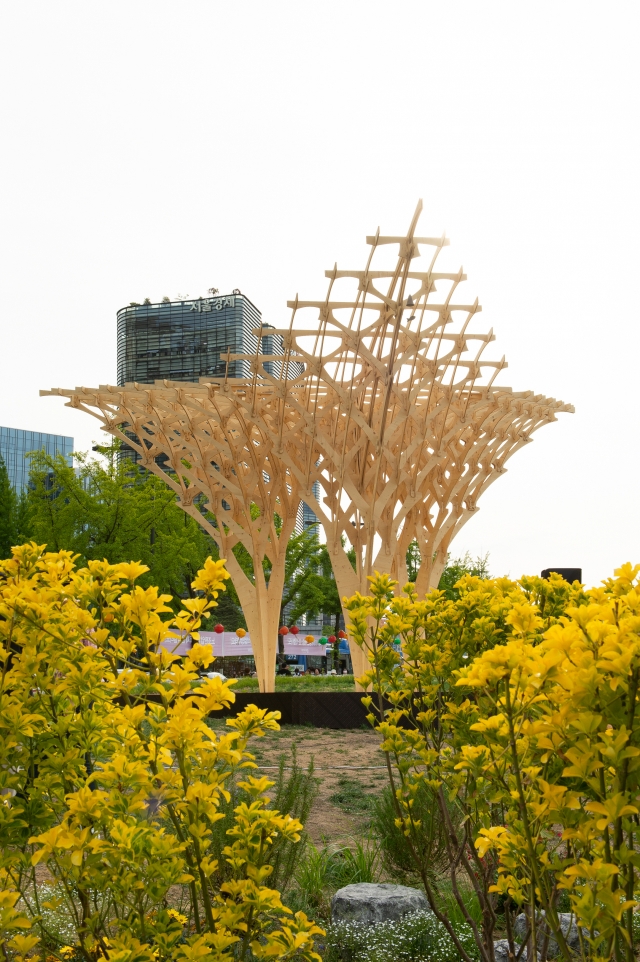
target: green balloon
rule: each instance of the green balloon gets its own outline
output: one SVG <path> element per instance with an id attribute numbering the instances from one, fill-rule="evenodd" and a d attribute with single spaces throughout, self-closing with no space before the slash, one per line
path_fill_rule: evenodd
<path id="1" fill-rule="evenodd" d="M 321 645 L 325 645 L 328 643 L 328 639 L 325 637 L 321 637 L 318 639 L 318 643 Z"/>

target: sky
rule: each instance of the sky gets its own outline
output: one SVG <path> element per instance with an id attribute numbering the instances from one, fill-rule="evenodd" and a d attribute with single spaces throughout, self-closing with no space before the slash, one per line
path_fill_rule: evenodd
<path id="1" fill-rule="evenodd" d="M 551 566 L 582 567 L 585 582 L 596 585 L 624 561 L 640 562 L 638 403 L 639 309 L 638 296 L 640 9 L 634 2 L 422 2 L 246 0 L 233 4 L 207 0 L 113 0 L 109 3 L 27 1 L 0 4 L 0 176 L 0 293 L 2 361 L 0 425 L 71 435 L 80 452 L 103 438 L 96 422 L 56 398 L 39 398 L 39 389 L 116 383 L 116 310 L 132 301 L 239 288 L 259 307 L 267 323 L 288 323 L 287 299 L 324 296 L 327 267 L 364 267 L 368 233 L 404 234 L 419 198 L 425 203 L 419 233 L 451 238 L 446 262 L 467 272 L 466 292 L 482 304 L 481 327 L 495 330 L 494 355 L 510 362 L 497 383 L 565 400 L 577 409 L 541 429 L 479 501 L 479 509 L 452 543 L 453 555 L 489 553 L 490 573 L 515 577 Z"/>

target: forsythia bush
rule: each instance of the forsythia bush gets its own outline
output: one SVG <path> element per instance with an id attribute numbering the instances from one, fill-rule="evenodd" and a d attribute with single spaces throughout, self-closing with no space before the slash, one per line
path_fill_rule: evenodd
<path id="1" fill-rule="evenodd" d="M 39 951 L 46 958 L 108 959 L 112 962 L 209 962 L 248 958 L 315 959 L 312 936 L 321 931 L 300 912 L 294 918 L 268 884 L 274 847 L 297 840 L 302 827 L 298 821 L 273 809 L 266 794 L 272 783 L 251 773 L 255 766 L 246 748 L 249 738 L 277 728 L 277 715 L 251 707 L 229 723 L 229 732 L 218 737 L 206 723 L 207 715 L 235 700 L 230 686 L 219 678 L 200 681 L 197 670 L 211 663 L 210 648 L 195 643 L 184 659 L 161 646 L 175 631 L 195 633 L 228 577 L 222 562 L 207 561 L 192 585 L 200 596 L 185 601 L 178 617 L 168 607 L 169 596 L 134 585 L 145 565 L 93 562 L 77 571 L 71 552 L 48 553 L 33 543 L 15 549 L 11 559 L 0 564 L 0 955 L 19 961 Z M 216 863 L 209 850 L 213 823 L 223 817 L 217 810 L 234 775 L 244 770 L 245 802 L 237 806 L 224 857 L 231 868 L 231 879 L 215 888 Z M 44 921 L 57 906 L 74 922 L 76 944 L 59 946 Z M 38 900 L 41 881 L 59 894 L 42 906 Z"/>
<path id="2" fill-rule="evenodd" d="M 367 650 L 371 668 L 361 681 L 373 690 L 365 700 L 371 709 L 370 719 L 382 734 L 398 820 L 419 863 L 418 824 L 412 814 L 413 800 L 423 780 L 433 789 L 448 833 L 447 865 L 452 890 L 474 933 L 482 962 L 493 962 L 495 929 L 503 929 L 515 958 L 520 950 L 514 934 L 514 915 L 525 912 L 528 958 L 545 957 L 552 939 L 563 957 L 634 960 L 634 917 L 640 865 L 640 567 L 626 564 L 599 588 L 587 591 L 554 575 L 549 582 L 536 578 L 484 580 L 467 576 L 458 583 L 459 600 L 449 601 L 437 590 L 420 601 L 410 583 L 399 597 L 387 575 L 372 577 L 370 597 L 355 596 L 345 603 L 351 618 L 350 637 Z M 418 865 L 431 905 L 467 962 L 469 957 L 442 910 L 433 878 L 424 862 Z M 559 916 L 559 907 L 574 914 L 573 946 Z M 469 891 L 479 900 L 483 920 L 477 925 L 468 910 Z"/>

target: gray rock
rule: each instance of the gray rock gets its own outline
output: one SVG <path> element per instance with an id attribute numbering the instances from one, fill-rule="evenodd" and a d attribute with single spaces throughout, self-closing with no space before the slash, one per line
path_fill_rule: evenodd
<path id="1" fill-rule="evenodd" d="M 495 962 L 510 962 L 509 951 L 509 943 L 507 939 L 503 939 L 494 941 L 494 950 Z M 525 947 L 520 958 L 520 962 L 526 962 L 527 956 L 527 950 Z M 516 955 L 520 948 L 520 946 L 516 943 L 514 947 Z"/>
<path id="2" fill-rule="evenodd" d="M 578 927 L 572 913 L 557 913 L 560 927 L 568 946 L 573 952 L 580 949 L 580 941 Z M 542 944 L 546 929 L 544 909 L 537 913 L 537 923 L 536 941 L 539 948 Z M 527 920 L 525 914 L 521 913 L 515 920 L 514 933 L 517 938 L 524 939 L 527 929 Z M 547 953 L 548 958 L 554 958 L 560 954 L 559 946 L 556 940 L 550 934 Z"/>
<path id="3" fill-rule="evenodd" d="M 332 921 L 352 921 L 372 924 L 390 920 L 395 921 L 412 912 L 428 910 L 428 903 L 426 897 L 422 891 L 406 886 L 384 883 L 358 883 L 345 886 L 337 891 L 332 900 L 331 907 Z"/>

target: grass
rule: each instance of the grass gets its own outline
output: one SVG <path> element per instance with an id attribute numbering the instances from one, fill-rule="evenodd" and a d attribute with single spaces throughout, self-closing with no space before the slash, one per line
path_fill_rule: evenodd
<path id="1" fill-rule="evenodd" d="M 361 825 L 368 825 L 375 803 L 375 796 L 366 792 L 360 782 L 346 776 L 341 776 L 338 781 L 338 791 L 331 796 L 329 800 L 348 814 L 361 816 Z"/>
<path id="2" fill-rule="evenodd" d="M 295 911 L 303 910 L 308 914 L 322 918 L 329 918 L 331 897 L 336 890 L 346 885 L 363 882 L 374 882 L 378 880 L 379 868 L 379 852 L 374 840 L 361 840 L 352 839 L 352 846 L 344 845 L 336 848 L 325 845 L 317 848 L 307 841 L 303 858 L 299 861 L 294 874 L 295 885 L 287 894 L 287 904 Z"/>
<path id="3" fill-rule="evenodd" d="M 322 676 L 306 675 L 301 677 L 276 676 L 275 683 L 276 692 L 302 691 L 306 692 L 311 691 L 317 692 L 332 691 L 355 691 L 354 675 Z M 235 680 L 234 690 L 240 692 L 257 692 L 259 688 L 257 678 L 240 678 Z"/>
<path id="4" fill-rule="evenodd" d="M 447 879 L 443 879 L 438 882 L 437 890 L 440 897 L 440 911 L 444 913 L 452 924 L 465 924 L 466 920 L 460 907 L 453 893 L 451 881 Z M 479 926 L 482 922 L 482 911 L 477 896 L 467 881 L 460 880 L 458 887 L 463 895 L 466 909 L 471 917 Z"/>

